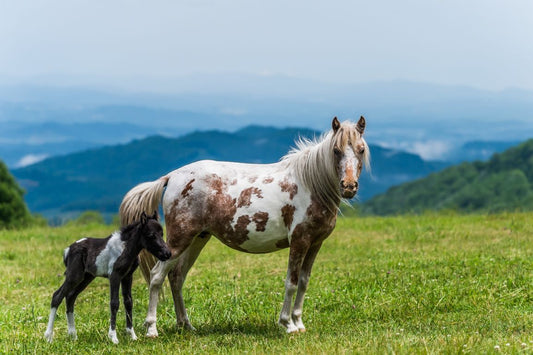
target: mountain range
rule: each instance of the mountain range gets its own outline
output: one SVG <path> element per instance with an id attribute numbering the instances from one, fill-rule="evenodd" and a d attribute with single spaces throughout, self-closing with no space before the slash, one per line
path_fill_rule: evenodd
<path id="1" fill-rule="evenodd" d="M 27 191 L 26 200 L 31 211 L 41 213 L 48 217 L 72 213 L 89 209 L 94 209 L 110 213 L 116 213 L 119 203 L 126 192 L 135 185 L 141 182 L 155 179 L 168 172 L 193 161 L 204 159 L 210 159 L 256 163 L 269 163 L 277 161 L 285 155 L 298 137 L 314 138 L 320 133 L 314 130 L 289 128 L 284 129 L 258 126 L 249 126 L 233 133 L 217 131 L 203 131 L 195 132 L 176 138 L 153 136 L 118 145 L 102 147 L 50 158 L 29 166 L 13 170 L 13 174 Z M 365 200 L 378 193 L 385 191 L 390 186 L 421 177 L 447 166 L 442 162 L 426 162 L 417 155 L 371 145 L 372 163 L 372 173 L 363 173 L 361 180 L 360 200 Z"/>

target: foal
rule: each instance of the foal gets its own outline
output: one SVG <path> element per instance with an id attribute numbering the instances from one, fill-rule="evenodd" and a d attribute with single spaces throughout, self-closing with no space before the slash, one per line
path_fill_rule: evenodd
<path id="1" fill-rule="evenodd" d="M 121 285 L 124 305 L 126 312 L 126 330 L 133 340 L 137 340 L 132 323 L 132 299 L 131 294 L 132 276 L 139 264 L 138 255 L 143 248 L 147 250 L 161 261 L 169 260 L 171 253 L 163 239 L 163 230 L 157 219 L 157 212 L 152 217 L 142 213 L 140 221 L 128 225 L 104 239 L 84 238 L 77 241 L 64 250 L 63 259 L 66 267 L 64 284 L 52 295 L 51 310 L 47 329 L 44 336 L 51 343 L 53 338 L 53 325 L 58 307 L 64 298 L 66 298 L 68 333 L 74 340 L 77 339 L 74 320 L 74 304 L 77 297 L 97 276 L 109 278 L 111 299 L 110 304 L 111 315 L 108 336 L 113 343 L 118 344 L 118 339 L 116 333 L 116 316 L 119 306 L 119 289 Z"/>

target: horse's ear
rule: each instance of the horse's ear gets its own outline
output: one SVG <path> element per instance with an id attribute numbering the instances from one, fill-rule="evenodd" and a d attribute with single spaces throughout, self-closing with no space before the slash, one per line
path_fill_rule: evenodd
<path id="1" fill-rule="evenodd" d="M 333 119 L 332 124 L 332 128 L 334 133 L 335 133 L 339 130 L 340 126 L 340 123 L 336 116 Z"/>
<path id="2" fill-rule="evenodd" d="M 150 215 L 151 220 L 152 219 L 157 220 L 159 219 L 158 217 L 158 213 L 156 209 L 151 217 Z"/>
<path id="3" fill-rule="evenodd" d="M 364 131 L 366 126 L 366 122 L 364 117 L 362 115 L 357 123 L 356 128 L 356 130 L 361 134 L 363 134 Z"/>
<path id="4" fill-rule="evenodd" d="M 143 211 L 141 215 L 141 224 L 144 225 L 148 222 L 147 221 L 148 218 L 145 212 Z"/>

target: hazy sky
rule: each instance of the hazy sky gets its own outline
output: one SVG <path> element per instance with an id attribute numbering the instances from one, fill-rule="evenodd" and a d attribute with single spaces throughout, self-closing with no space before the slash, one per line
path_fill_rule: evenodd
<path id="1" fill-rule="evenodd" d="M 0 0 L 0 82 L 38 81 L 127 86 L 144 84 L 148 87 L 157 87 L 158 82 L 196 74 L 227 74 L 240 73 L 266 75 L 283 75 L 332 82 L 354 83 L 399 79 L 446 84 L 459 84 L 494 90 L 512 87 L 533 89 L 533 0 L 391 0 L 355 1 L 227 0 L 121 1 L 77 0 L 16 1 Z"/>

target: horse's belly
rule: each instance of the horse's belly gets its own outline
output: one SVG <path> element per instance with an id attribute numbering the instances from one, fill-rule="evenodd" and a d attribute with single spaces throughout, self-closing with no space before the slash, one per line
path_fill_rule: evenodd
<path id="1" fill-rule="evenodd" d="M 276 226 L 272 221 L 267 221 L 261 216 L 255 216 L 238 218 L 232 229 L 220 230 L 215 230 L 211 231 L 219 240 L 228 246 L 240 251 L 252 253 L 270 253 L 288 247 L 287 229 Z"/>
<path id="2" fill-rule="evenodd" d="M 239 245 L 242 250 L 252 253 L 267 253 L 276 251 L 288 247 L 288 239 L 286 235 L 274 234 L 269 234 L 262 232 L 256 232 L 254 233 L 250 233 L 247 240 L 243 244 Z"/>

